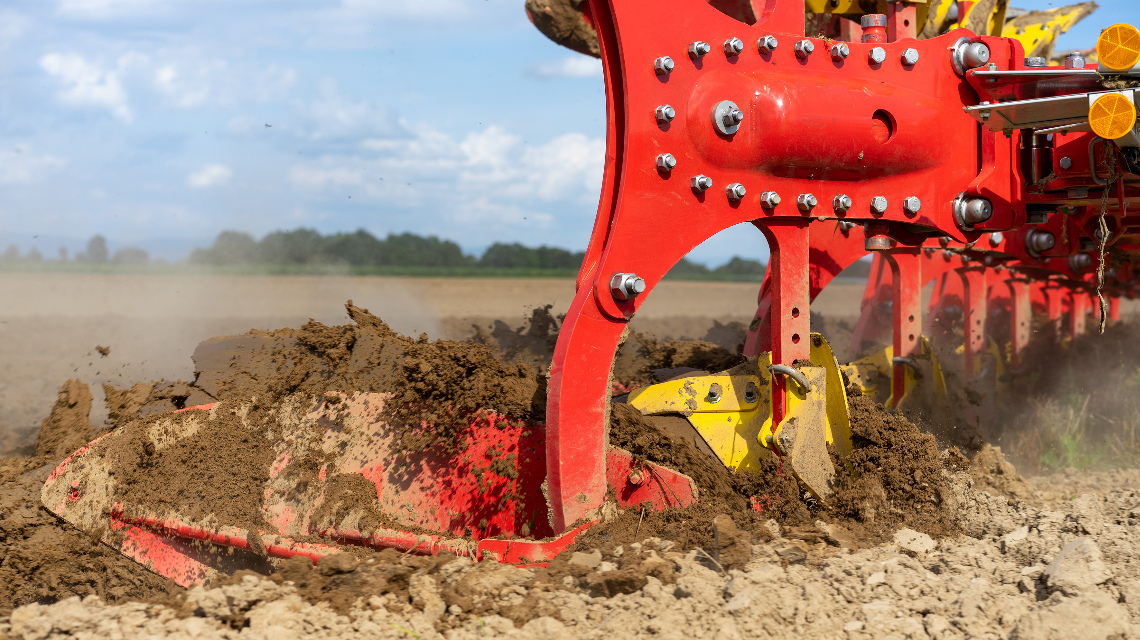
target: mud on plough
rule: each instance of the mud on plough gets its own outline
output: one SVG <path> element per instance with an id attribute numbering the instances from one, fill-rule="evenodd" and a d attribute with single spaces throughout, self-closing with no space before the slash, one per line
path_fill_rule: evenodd
<path id="1" fill-rule="evenodd" d="M 1034 323 L 1072 338 L 1084 333 L 1090 312 L 1101 323 L 1119 316 L 1119 298 L 1137 295 L 1134 271 L 1140 256 L 1140 218 L 1128 211 L 1140 200 L 1140 131 L 1136 127 L 1140 31 L 1118 24 L 1101 33 L 1095 65 L 1076 53 L 1053 65 L 1013 35 L 1050 39 L 1092 10 L 1086 4 L 1059 9 L 1006 35 L 1004 9 L 970 20 L 972 3 L 955 4 L 969 29 L 954 28 L 944 3 L 883 2 L 886 12 L 853 19 L 853 2 L 830 3 L 835 38 L 805 37 L 805 4 L 799 0 L 675 0 L 664 13 L 658 0 L 609 0 L 548 4 L 526 4 L 534 22 L 579 49 L 602 57 L 607 97 L 607 155 L 598 216 L 552 360 L 544 424 L 484 412 L 450 414 L 462 427 L 421 447 L 407 447 L 408 439 L 437 425 L 409 419 L 388 393 L 316 395 L 273 406 L 227 401 L 133 422 L 84 447 L 58 466 L 42 491 L 47 508 L 147 566 L 187 586 L 277 557 L 319 557 L 357 547 L 459 555 L 522 564 L 547 562 L 613 508 L 649 504 L 656 509 L 685 507 L 702 499 L 692 478 L 607 444 L 607 425 L 612 402 L 626 402 L 648 416 L 681 416 L 708 454 L 739 473 L 757 472 L 774 455 L 816 499 L 827 500 L 852 448 L 846 394 L 855 388 L 892 408 L 937 411 L 946 404 L 946 368 L 998 390 L 1021 365 Z M 618 398 L 610 397 L 613 359 L 628 323 L 669 269 L 706 238 L 741 222 L 753 223 L 767 239 L 772 256 L 744 348 L 746 362 L 726 372 L 686 372 Z M 202 461 L 206 431 L 233 442 L 266 437 L 273 451 L 244 511 L 132 502 L 132 487 L 170 480 L 160 460 Z M 847 364 L 840 366 L 827 341 L 809 328 L 811 302 L 840 272 L 870 253 L 874 260 Z M 958 355 L 937 357 L 923 326 L 959 340 Z M 996 331 L 995 309 L 1008 317 L 1008 331 Z M 934 283 L 927 306 L 921 291 Z"/>

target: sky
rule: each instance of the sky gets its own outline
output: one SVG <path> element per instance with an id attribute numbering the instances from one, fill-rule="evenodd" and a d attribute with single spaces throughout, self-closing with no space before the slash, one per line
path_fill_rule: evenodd
<path id="1" fill-rule="evenodd" d="M 605 108 L 600 62 L 552 44 L 528 22 L 521 0 L 6 0 L 0 6 L 0 242 L 54 257 L 62 246 L 74 254 L 96 233 L 105 235 L 112 250 L 133 244 L 167 259 L 180 259 L 227 228 L 261 236 L 273 230 L 309 227 L 327 233 L 365 229 L 378 236 L 404 231 L 450 239 L 474 255 L 498 241 L 584 250 L 596 211 L 604 158 Z M 759 232 L 747 225 L 722 232 L 693 251 L 691 258 L 714 267 L 735 255 L 764 260 L 768 250 Z M 1135 0 L 1101 0 L 1101 8 L 1059 40 L 1058 49 L 1091 47 L 1100 29 L 1119 21 L 1140 22 Z M 1050 8 L 1055 3 L 1035 0 L 1013 3 L 1025 9 Z"/>

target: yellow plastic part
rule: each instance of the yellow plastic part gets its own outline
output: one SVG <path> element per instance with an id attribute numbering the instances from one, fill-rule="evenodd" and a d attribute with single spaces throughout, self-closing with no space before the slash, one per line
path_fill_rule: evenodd
<path id="1" fill-rule="evenodd" d="M 1094 133 L 1102 138 L 1113 140 L 1120 138 L 1132 131 L 1136 124 L 1137 118 L 1137 110 L 1133 99 L 1122 93 L 1106 93 L 1095 100 L 1089 110 L 1089 123 Z"/>
<path id="2" fill-rule="evenodd" d="M 1130 70 L 1140 62 L 1140 32 L 1137 28 L 1127 24 L 1120 23 L 1111 26 L 1103 30 L 1098 38 L 1096 48 L 1100 64 L 1112 70 L 1121 71 Z"/>

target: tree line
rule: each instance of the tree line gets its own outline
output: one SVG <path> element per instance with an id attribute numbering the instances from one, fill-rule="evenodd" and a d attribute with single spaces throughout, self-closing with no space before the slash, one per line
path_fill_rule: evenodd
<path id="1" fill-rule="evenodd" d="M 324 235 L 313 229 L 301 228 L 289 231 L 275 231 L 258 240 L 250 234 L 236 231 L 222 231 L 209 248 L 197 248 L 190 254 L 189 263 L 216 266 L 251 264 L 274 266 L 301 265 L 349 265 L 355 267 L 427 267 L 482 268 L 504 270 L 554 270 L 577 271 L 586 254 L 548 246 L 528 247 L 518 243 L 494 243 L 478 257 L 464 253 L 458 244 L 432 236 L 425 237 L 410 233 L 390 234 L 381 239 L 362 229 L 354 232 Z M 668 274 L 677 278 L 760 280 L 766 265 L 757 261 L 735 257 L 715 270 L 683 258 Z"/>

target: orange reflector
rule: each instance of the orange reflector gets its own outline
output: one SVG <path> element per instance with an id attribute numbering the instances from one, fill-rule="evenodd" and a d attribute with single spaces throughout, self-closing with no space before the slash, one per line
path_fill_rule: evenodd
<path id="1" fill-rule="evenodd" d="M 1137 120 L 1137 114 L 1136 107 L 1132 100 L 1120 93 L 1107 93 L 1096 99 L 1090 108 L 1089 115 L 1089 123 L 1094 133 L 1102 138 L 1115 140 L 1129 133 L 1135 125 Z"/>
<path id="2" fill-rule="evenodd" d="M 1105 67 L 1118 71 L 1130 70 L 1140 62 L 1140 30 L 1130 25 L 1121 23 L 1113 25 L 1103 30 L 1098 39 L 1096 47 L 1099 62 Z"/>

